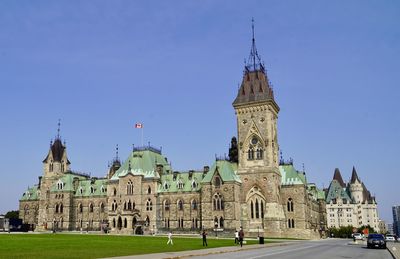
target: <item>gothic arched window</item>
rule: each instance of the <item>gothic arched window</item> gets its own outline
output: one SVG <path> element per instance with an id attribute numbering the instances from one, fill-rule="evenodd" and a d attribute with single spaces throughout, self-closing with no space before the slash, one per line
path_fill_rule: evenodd
<path id="1" fill-rule="evenodd" d="M 127 184 L 127 195 L 132 195 L 133 193 L 133 184 L 131 180 L 129 180 Z"/>
<path id="2" fill-rule="evenodd" d="M 292 198 L 289 198 L 287 204 L 287 210 L 288 212 L 292 212 L 294 211 L 294 207 Z"/>
<path id="3" fill-rule="evenodd" d="M 222 194 L 216 193 L 213 198 L 213 206 L 214 210 L 223 210 L 224 208 L 223 199 L 221 195 Z"/>
<path id="4" fill-rule="evenodd" d="M 183 201 L 182 200 L 178 200 L 178 210 L 183 210 Z"/>
<path id="5" fill-rule="evenodd" d="M 165 211 L 169 211 L 170 207 L 170 203 L 169 200 L 165 200 L 164 203 L 164 209 Z"/>
<path id="6" fill-rule="evenodd" d="M 220 187 L 221 183 L 221 180 L 219 176 L 216 176 L 214 180 L 214 183 L 215 187 Z"/>
<path id="7" fill-rule="evenodd" d="M 151 199 L 148 199 L 146 203 L 146 211 L 152 211 L 152 203 Z"/>

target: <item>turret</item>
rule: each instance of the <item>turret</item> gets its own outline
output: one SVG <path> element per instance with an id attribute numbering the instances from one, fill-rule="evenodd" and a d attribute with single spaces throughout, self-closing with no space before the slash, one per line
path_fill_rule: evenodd
<path id="1" fill-rule="evenodd" d="M 45 177 L 51 177 L 57 175 L 63 174 L 65 172 L 70 170 L 70 162 L 67 156 L 66 145 L 65 140 L 63 144 L 60 135 L 60 121 L 58 124 L 58 133 L 54 141 L 55 142 L 51 141 L 49 151 L 45 159 L 43 160 L 44 174 Z"/>
<path id="2" fill-rule="evenodd" d="M 349 187 L 350 195 L 352 199 L 355 203 L 361 203 L 364 201 L 363 186 L 357 174 L 355 167 L 353 166 L 351 179 L 350 182 Z"/>

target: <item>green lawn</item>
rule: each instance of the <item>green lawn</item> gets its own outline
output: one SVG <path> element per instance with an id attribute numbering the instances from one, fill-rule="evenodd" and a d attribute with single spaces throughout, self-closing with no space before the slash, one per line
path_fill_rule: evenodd
<path id="1" fill-rule="evenodd" d="M 173 237 L 174 246 L 166 246 L 167 237 L 135 236 L 90 235 L 82 234 L 0 234 L 0 258 L 49 258 L 53 259 L 60 258 L 96 258 L 154 253 L 190 250 L 203 249 L 201 237 L 191 238 Z M 232 246 L 235 240 L 231 239 L 218 239 L 208 238 L 208 248 L 227 246 Z M 254 240 L 249 240 L 246 244 L 254 244 L 258 242 Z"/>

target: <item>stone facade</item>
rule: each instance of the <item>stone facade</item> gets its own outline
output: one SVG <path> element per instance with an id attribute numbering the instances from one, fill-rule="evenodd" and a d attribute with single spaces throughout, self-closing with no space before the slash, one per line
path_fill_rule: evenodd
<path id="1" fill-rule="evenodd" d="M 324 193 L 313 184 L 306 181 L 305 172 L 296 171 L 292 162 L 285 162 L 279 158 L 279 150 L 277 124 L 279 107 L 274 98 L 274 94 L 263 65 L 258 56 L 254 39 L 249 60 L 245 67 L 242 83 L 233 105 L 237 118 L 237 138 L 232 139 L 229 159 L 217 159 L 211 167 L 206 166 L 200 171 L 175 172 L 160 151 L 150 146 L 134 148 L 123 164 L 119 161 L 118 154 L 105 178 L 96 178 L 71 171 L 65 145 L 58 136 L 51 145 L 48 155 L 43 162 L 44 170 L 38 184 L 26 191 L 20 201 L 20 216 L 25 223 L 34 224 L 37 232 L 52 229 L 63 230 L 102 230 L 106 228 L 114 233 L 135 234 L 145 234 L 168 231 L 187 233 L 197 233 L 203 228 L 221 235 L 230 235 L 242 226 L 247 236 L 254 236 L 312 238 L 320 238 L 324 233 L 326 222 L 325 199 Z"/>

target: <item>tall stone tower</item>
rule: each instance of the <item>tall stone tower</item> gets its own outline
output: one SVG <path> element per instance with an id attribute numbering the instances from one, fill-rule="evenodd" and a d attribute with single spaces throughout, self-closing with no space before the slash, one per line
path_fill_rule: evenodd
<path id="1" fill-rule="evenodd" d="M 51 195 L 50 190 L 53 184 L 55 184 L 57 180 L 61 178 L 64 173 L 70 170 L 70 162 L 67 156 L 67 153 L 65 143 L 63 145 L 60 135 L 60 123 L 58 123 L 58 132 L 57 136 L 54 141 L 51 142 L 49 151 L 46 157 L 43 161 L 43 175 L 40 179 L 39 190 L 40 188 L 39 197 L 39 207 L 38 224 L 37 228 L 39 231 L 47 229 L 51 229 L 53 226 L 51 225 L 55 221 L 54 214 L 55 209 L 54 198 L 49 195 Z M 60 202 L 65 199 L 66 201 L 68 197 L 64 197 Z M 50 225 L 47 224 L 50 222 Z"/>
<path id="2" fill-rule="evenodd" d="M 253 33 L 251 52 L 245 66 L 243 79 L 236 98 L 233 103 L 237 119 L 238 141 L 238 173 L 242 181 L 241 200 L 241 223 L 245 231 L 250 235 L 257 235 L 259 231 L 264 230 L 265 235 L 272 236 L 281 236 L 284 225 L 284 215 L 283 208 L 280 201 L 280 190 L 281 176 L 279 172 L 279 167 L 277 133 L 277 120 L 279 107 L 275 101 L 272 87 L 268 79 L 265 68 L 256 48 L 254 34 L 254 24 L 252 25 Z"/>

